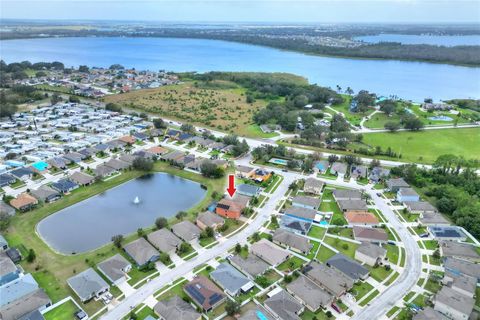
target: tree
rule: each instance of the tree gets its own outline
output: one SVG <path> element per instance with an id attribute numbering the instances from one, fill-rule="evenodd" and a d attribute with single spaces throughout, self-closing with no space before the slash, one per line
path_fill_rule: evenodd
<path id="1" fill-rule="evenodd" d="M 242 248 L 240 244 L 238 242 L 235 247 L 235 251 L 238 255 L 242 250 Z"/>
<path id="2" fill-rule="evenodd" d="M 6 230 L 9 226 L 11 221 L 11 217 L 8 213 L 4 212 L 0 212 L 0 231 L 2 231 Z"/>
<path id="3" fill-rule="evenodd" d="M 255 232 L 252 236 L 252 238 L 254 242 L 258 242 L 261 238 L 260 234 L 259 232 Z"/>
<path id="4" fill-rule="evenodd" d="M 85 73 L 89 73 L 89 67 L 85 65 L 80 65 L 78 71 L 81 72 Z"/>
<path id="5" fill-rule="evenodd" d="M 338 161 L 339 159 L 340 158 L 336 155 L 332 154 L 333 155 L 329 155 L 328 158 L 328 162 L 331 164 Z"/>
<path id="6" fill-rule="evenodd" d="M 232 316 L 238 313 L 240 309 L 240 303 L 234 300 L 227 299 L 226 305 L 225 306 L 225 310 L 227 313 L 227 315 Z"/>
<path id="7" fill-rule="evenodd" d="M 162 129 L 167 128 L 167 124 L 162 120 L 164 119 L 159 118 L 155 118 L 154 120 L 153 118 L 153 123 L 154 127 L 158 129 Z"/>
<path id="8" fill-rule="evenodd" d="M 184 211 L 180 211 L 174 216 L 179 220 L 181 220 L 188 215 L 188 213 Z"/>
<path id="9" fill-rule="evenodd" d="M 118 105 L 114 103 L 107 103 L 105 107 L 105 109 L 113 112 L 122 112 L 122 108 Z"/>
<path id="10" fill-rule="evenodd" d="M 391 121 L 384 123 L 384 128 L 389 131 L 391 132 L 395 132 L 399 130 L 401 126 L 400 123 Z"/>
<path id="11" fill-rule="evenodd" d="M 29 249 L 28 253 L 27 258 L 26 257 L 27 262 L 32 263 L 36 258 L 36 254 L 34 250 L 33 249 Z"/>
<path id="12" fill-rule="evenodd" d="M 137 157 L 133 160 L 132 165 L 132 167 L 137 170 L 144 171 L 152 171 L 153 169 L 153 161 L 145 158 Z"/>
<path id="13" fill-rule="evenodd" d="M 195 129 L 193 125 L 186 123 L 185 123 L 181 125 L 180 130 L 184 132 L 192 134 L 195 133 Z"/>
<path id="14" fill-rule="evenodd" d="M 80 98 L 76 96 L 70 95 L 69 98 L 69 102 L 74 103 L 80 103 Z"/>
<path id="15" fill-rule="evenodd" d="M 143 237 L 145 234 L 144 230 L 142 229 L 144 228 L 138 228 L 137 230 L 137 234 L 139 237 Z"/>
<path id="16" fill-rule="evenodd" d="M 380 110 L 384 112 L 387 116 L 389 116 L 396 111 L 396 105 L 395 101 L 391 100 L 385 100 L 381 102 L 380 103 Z"/>
<path id="17" fill-rule="evenodd" d="M 258 276 L 255 278 L 255 282 L 258 283 L 261 287 L 265 288 L 269 286 L 270 284 L 270 282 L 267 277 L 263 276 Z"/>
<path id="18" fill-rule="evenodd" d="M 155 220 L 155 224 L 158 229 L 161 229 L 167 227 L 168 223 L 167 219 L 164 217 L 160 217 Z"/>
<path id="19" fill-rule="evenodd" d="M 119 234 L 120 235 L 114 235 L 111 239 L 111 240 L 116 247 L 119 248 L 121 247 L 124 237 L 123 239 L 123 235 Z"/>
<path id="20" fill-rule="evenodd" d="M 222 168 L 211 161 L 207 160 L 202 163 L 200 167 L 202 175 L 209 178 L 219 178 L 223 176 L 225 172 L 224 172 L 223 168 Z"/>
<path id="21" fill-rule="evenodd" d="M 405 129 L 413 131 L 418 131 L 424 128 L 424 125 L 422 121 L 416 117 L 414 116 L 407 116 L 402 119 L 403 125 Z"/>
<path id="22" fill-rule="evenodd" d="M 53 93 L 50 100 L 52 105 L 56 104 L 61 101 L 62 101 L 62 100 L 61 96 L 57 93 Z"/>
<path id="23" fill-rule="evenodd" d="M 177 250 L 179 254 L 183 254 L 191 251 L 192 250 L 192 246 L 188 243 L 186 242 L 182 242 Z"/>

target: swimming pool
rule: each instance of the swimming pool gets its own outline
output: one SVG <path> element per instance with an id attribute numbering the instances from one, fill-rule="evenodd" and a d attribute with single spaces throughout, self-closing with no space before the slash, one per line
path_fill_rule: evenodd
<path id="1" fill-rule="evenodd" d="M 272 158 L 268 161 L 271 163 L 278 164 L 278 165 L 282 165 L 286 166 L 288 162 L 287 160 L 283 159 L 276 158 Z"/>
<path id="2" fill-rule="evenodd" d="M 47 169 L 49 165 L 47 165 L 49 164 L 43 161 L 40 161 L 33 163 L 31 166 L 38 170 L 39 171 L 43 171 Z"/>
<path id="3" fill-rule="evenodd" d="M 447 122 L 449 121 L 453 121 L 453 118 L 447 116 L 441 115 L 443 116 L 436 116 L 430 117 L 427 119 L 431 120 L 438 121 L 443 121 Z"/>
<path id="4" fill-rule="evenodd" d="M 319 222 L 319 224 L 325 226 L 330 224 L 325 220 L 323 220 Z"/>

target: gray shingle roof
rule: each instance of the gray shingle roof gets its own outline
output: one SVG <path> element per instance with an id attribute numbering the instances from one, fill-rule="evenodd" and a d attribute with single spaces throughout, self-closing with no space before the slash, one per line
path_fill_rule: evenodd
<path id="1" fill-rule="evenodd" d="M 315 217 L 317 213 L 317 211 L 313 209 L 297 207 L 294 206 L 287 208 L 284 213 L 287 215 L 293 216 L 301 218 L 310 220 L 314 220 Z"/>
<path id="2" fill-rule="evenodd" d="M 358 210 L 360 211 L 364 210 L 364 211 L 368 210 L 367 203 L 363 200 L 338 200 L 337 202 L 339 206 L 342 211 L 348 211 L 352 210 L 354 211 Z"/>
<path id="3" fill-rule="evenodd" d="M 248 254 L 248 255 L 245 259 L 239 255 L 234 255 L 230 260 L 231 263 L 250 275 L 250 276 L 255 277 L 262 274 L 269 268 L 268 264 L 256 256 L 252 254 Z"/>
<path id="4" fill-rule="evenodd" d="M 201 314 L 196 311 L 190 304 L 186 302 L 178 296 L 174 296 L 167 300 L 163 300 L 158 302 L 153 308 L 156 314 L 161 315 L 162 319 L 169 320 L 195 320 L 200 318 Z"/>
<path id="5" fill-rule="evenodd" d="M 337 189 L 336 189 L 332 192 L 335 199 L 344 199 L 357 200 L 361 200 L 362 198 L 362 193 L 357 190 Z"/>
<path id="6" fill-rule="evenodd" d="M 304 275 L 300 275 L 297 279 L 290 283 L 286 285 L 287 290 L 295 296 L 299 298 L 307 305 L 316 310 L 322 307 L 328 306 L 332 301 L 333 297 L 330 293 L 323 289 L 308 278 Z"/>
<path id="7" fill-rule="evenodd" d="M 361 253 L 369 257 L 376 259 L 380 257 L 384 257 L 386 254 L 387 250 L 380 246 L 367 242 L 362 242 L 362 244 L 357 248 L 357 252 Z"/>
<path id="8" fill-rule="evenodd" d="M 338 253 L 326 261 L 327 265 L 335 268 L 343 273 L 350 278 L 355 281 L 360 279 L 369 274 L 369 270 L 364 267 L 360 264 L 354 260 L 340 253 Z"/>
<path id="9" fill-rule="evenodd" d="M 215 270 L 210 273 L 210 277 L 218 284 L 227 291 L 233 294 L 237 293 L 246 285 L 252 282 L 248 278 L 228 263 L 221 263 Z"/>
<path id="10" fill-rule="evenodd" d="M 250 247 L 250 251 L 254 254 L 268 263 L 272 265 L 277 265 L 286 260 L 290 255 L 290 253 L 276 245 L 266 239 L 262 239 L 255 243 Z"/>
<path id="11" fill-rule="evenodd" d="M 286 230 L 282 229 L 277 229 L 273 236 L 273 241 L 275 241 L 298 250 L 302 252 L 308 253 L 312 246 L 307 238 Z"/>
<path id="12" fill-rule="evenodd" d="M 297 320 L 302 319 L 297 315 L 302 311 L 303 307 L 298 301 L 284 290 L 281 290 L 280 292 L 269 298 L 263 303 L 278 316 L 282 320 Z"/>
<path id="13" fill-rule="evenodd" d="M 183 240 L 188 242 L 193 240 L 199 237 L 201 230 L 195 225 L 191 222 L 187 220 L 180 222 L 172 226 L 172 232 Z"/>
<path id="14" fill-rule="evenodd" d="M 131 265 L 124 257 L 119 254 L 117 254 L 99 263 L 97 267 L 110 281 L 115 282 L 121 279 L 125 276 L 125 272 L 126 268 Z"/>
<path id="15" fill-rule="evenodd" d="M 73 173 L 70 177 L 71 180 L 80 185 L 85 185 L 93 182 L 95 179 L 94 177 L 88 174 L 82 172 L 76 171 L 78 172 Z"/>
<path id="16" fill-rule="evenodd" d="M 165 253 L 175 252 L 178 247 L 183 241 L 176 236 L 172 232 L 165 228 L 158 230 L 153 232 L 147 235 L 148 241 L 154 245 L 159 250 Z"/>
<path id="17" fill-rule="evenodd" d="M 303 196 L 297 196 L 292 199 L 293 204 L 294 203 L 296 203 L 309 206 L 316 208 L 317 208 L 320 206 L 321 200 L 318 198 Z"/>
<path id="18" fill-rule="evenodd" d="M 207 226 L 212 227 L 215 225 L 223 224 L 225 220 L 220 216 L 209 211 L 205 211 L 205 212 L 199 214 L 197 218 L 197 221 L 199 221 L 203 223 L 203 224 Z"/>
<path id="19" fill-rule="evenodd" d="M 145 264 L 155 257 L 159 255 L 159 254 L 155 248 L 143 238 L 140 238 L 124 246 L 124 249 L 127 254 L 134 259 L 137 264 L 141 266 Z"/>
<path id="20" fill-rule="evenodd" d="M 350 289 L 353 285 L 353 280 L 348 277 L 341 272 L 335 269 L 329 267 L 324 264 L 313 261 L 309 265 L 304 268 L 305 275 L 322 287 L 326 289 L 334 295 L 338 297 L 344 292 Z"/>
<path id="21" fill-rule="evenodd" d="M 475 301 L 474 299 L 464 295 L 460 294 L 456 291 L 451 288 L 445 286 L 435 295 L 435 303 L 440 302 L 448 306 L 452 309 L 456 310 L 460 312 L 468 315 L 472 312 Z"/>
<path id="22" fill-rule="evenodd" d="M 105 282 L 101 276 L 96 273 L 93 268 L 89 268 L 84 271 L 68 279 L 67 282 L 72 289 L 81 299 L 83 301 L 90 299 L 92 297 L 92 293 L 95 293 L 103 290 L 110 286 Z"/>

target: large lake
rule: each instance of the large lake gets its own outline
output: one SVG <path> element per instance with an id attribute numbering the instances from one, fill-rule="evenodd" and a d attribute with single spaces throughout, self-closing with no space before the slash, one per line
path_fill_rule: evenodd
<path id="1" fill-rule="evenodd" d="M 121 234 L 125 235 L 134 232 L 141 227 L 151 226 L 158 217 L 170 217 L 183 210 L 187 210 L 202 200 L 206 192 L 198 183 L 171 175 L 162 173 L 157 173 L 132 180 L 98 195 L 66 208 L 42 220 L 37 226 L 37 230 L 40 235 L 54 250 L 65 254 L 80 253 L 92 250 L 110 242 L 113 235 Z M 137 195 L 140 200 L 139 204 L 132 203 Z"/>
<path id="2" fill-rule="evenodd" d="M 309 55 L 259 46 L 215 40 L 165 38 L 43 38 L 0 41 L 0 57 L 7 62 L 27 60 L 34 62 L 55 60 L 64 62 L 68 66 L 77 66 L 81 64 L 106 67 L 116 63 L 139 69 L 182 71 L 243 71 L 288 72 L 307 77 L 310 82 L 334 88 L 338 85 L 345 89 L 348 85 L 355 90 L 366 89 L 381 95 L 394 95 L 415 101 L 422 101 L 426 96 L 436 100 L 454 98 L 480 98 L 480 68 L 476 68 L 438 64 L 402 61 L 337 58 Z"/>
<path id="3" fill-rule="evenodd" d="M 369 43 L 392 42 L 396 42 L 404 44 L 423 44 L 441 46 L 446 46 L 450 47 L 455 46 L 480 46 L 480 35 L 419 35 L 397 34 L 377 34 L 379 35 L 374 35 L 355 37 L 355 39 Z"/>

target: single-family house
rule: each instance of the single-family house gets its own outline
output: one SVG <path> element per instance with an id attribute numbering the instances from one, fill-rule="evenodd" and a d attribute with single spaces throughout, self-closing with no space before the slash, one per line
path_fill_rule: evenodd
<path id="1" fill-rule="evenodd" d="M 367 178 L 367 167 L 363 165 L 355 165 L 355 164 L 351 166 L 351 170 L 350 175 L 352 178 L 357 180 L 358 179 Z"/>
<path id="2" fill-rule="evenodd" d="M 451 320 L 439 312 L 434 310 L 432 307 L 425 307 L 425 308 L 417 313 L 413 316 L 412 320 Z"/>
<path id="3" fill-rule="evenodd" d="M 239 203 L 235 201 L 232 199 L 226 198 L 224 198 L 218 202 L 216 207 L 215 210 L 216 213 L 221 216 L 227 218 L 235 219 L 239 219 L 245 206 L 243 206 Z"/>
<path id="4" fill-rule="evenodd" d="M 349 200 L 361 200 L 363 199 L 362 194 L 361 192 L 357 190 L 343 189 L 334 189 L 332 193 L 334 199 L 338 202 L 338 201 Z"/>
<path id="5" fill-rule="evenodd" d="M 337 253 L 326 261 L 326 264 L 330 267 L 334 268 L 343 273 L 350 278 L 355 282 L 359 280 L 365 280 L 369 275 L 369 270 L 354 260 L 340 253 Z"/>
<path id="6" fill-rule="evenodd" d="M 98 177 L 104 178 L 112 175 L 119 171 L 117 170 L 104 164 L 99 164 L 93 171 L 95 176 Z"/>
<path id="7" fill-rule="evenodd" d="M 445 286 L 435 295 L 434 302 L 434 310 L 439 312 L 447 316 L 448 318 L 458 320 L 465 320 L 469 319 L 475 304 L 475 299 L 465 295 L 459 293 L 455 290 L 446 286 Z"/>
<path id="8" fill-rule="evenodd" d="M 271 242 L 266 239 L 262 239 L 257 242 L 251 245 L 250 250 L 251 253 L 257 256 L 271 265 L 276 266 L 287 260 L 292 255 L 287 251 Z"/>
<path id="9" fill-rule="evenodd" d="M 240 255 L 235 255 L 230 258 L 230 263 L 238 269 L 249 276 L 251 280 L 254 279 L 258 276 L 262 275 L 268 270 L 270 266 L 265 262 L 255 255 L 249 253 L 245 259 Z"/>
<path id="10" fill-rule="evenodd" d="M 437 212 L 424 212 L 420 217 L 419 219 L 422 225 L 428 226 L 445 225 L 450 225 L 450 222 L 441 214 Z"/>
<path id="11" fill-rule="evenodd" d="M 70 152 L 66 154 L 62 157 L 71 163 L 78 163 L 87 158 L 88 157 L 80 153 L 74 152 Z"/>
<path id="12" fill-rule="evenodd" d="M 135 137 L 128 135 L 124 136 L 121 137 L 117 139 L 127 144 L 128 145 L 133 145 L 136 141 L 137 139 Z"/>
<path id="13" fill-rule="evenodd" d="M 219 288 L 210 280 L 203 276 L 196 276 L 193 280 L 188 283 L 184 288 L 185 293 L 191 298 L 194 303 L 202 308 L 206 313 L 214 309 L 225 301 L 227 297 L 220 288 Z"/>
<path id="14" fill-rule="evenodd" d="M 303 189 L 305 193 L 313 194 L 316 195 L 320 195 L 322 191 L 324 184 L 321 180 L 313 178 L 307 178 L 305 181 Z"/>
<path id="15" fill-rule="evenodd" d="M 36 206 L 38 204 L 38 200 L 32 196 L 27 193 L 21 193 L 14 199 L 10 200 L 10 205 L 14 208 L 20 211 L 24 212 L 29 210 Z"/>
<path id="16" fill-rule="evenodd" d="M 425 213 L 436 213 L 437 209 L 428 202 L 424 201 L 405 201 L 403 203 L 405 207 L 410 213 L 423 215 Z"/>
<path id="17" fill-rule="evenodd" d="M 256 185 L 246 184 L 239 184 L 241 185 L 237 185 L 237 192 L 241 195 L 247 196 L 250 197 L 255 197 L 259 195 L 261 191 L 260 187 L 254 186 Z"/>
<path id="18" fill-rule="evenodd" d="M 365 200 L 338 200 L 337 203 L 341 211 L 345 213 L 346 212 L 367 212 L 368 210 L 367 204 Z"/>
<path id="19" fill-rule="evenodd" d="M 471 244 L 458 242 L 454 241 L 439 241 L 439 247 L 441 251 L 443 257 L 452 257 L 470 261 L 473 262 L 480 262 L 480 255 L 476 249 L 477 247 Z"/>
<path id="20" fill-rule="evenodd" d="M 174 234 L 169 230 L 165 228 L 162 228 L 147 235 L 148 241 L 155 247 L 162 252 L 169 254 L 175 253 L 183 241 Z"/>
<path id="21" fill-rule="evenodd" d="M 14 263 L 18 263 L 22 260 L 22 256 L 20 252 L 17 248 L 13 247 L 6 249 L 5 253 Z"/>
<path id="22" fill-rule="evenodd" d="M 355 252 L 355 259 L 356 259 L 370 266 L 374 266 L 382 264 L 386 257 L 386 249 L 378 245 L 367 242 L 362 242 Z"/>
<path id="23" fill-rule="evenodd" d="M 293 297 L 289 293 L 282 289 L 279 292 L 265 300 L 264 305 L 267 309 L 279 319 L 284 320 L 299 320 L 301 319 L 299 315 L 304 312 L 304 306 Z"/>
<path id="24" fill-rule="evenodd" d="M 196 225 L 191 222 L 187 220 L 185 220 L 176 224 L 171 227 L 173 233 L 181 239 L 186 242 L 190 242 L 195 241 L 199 238 L 201 231 Z"/>
<path id="25" fill-rule="evenodd" d="M 408 202 L 413 202 L 418 201 L 420 200 L 420 196 L 418 194 L 414 189 L 410 188 L 401 188 L 397 191 L 396 200 L 401 203 Z"/>
<path id="26" fill-rule="evenodd" d="M 273 236 L 273 242 L 280 245 L 286 246 L 292 250 L 306 255 L 311 251 L 312 245 L 306 237 L 301 236 L 297 234 L 284 229 L 279 228 L 275 232 Z"/>
<path id="27" fill-rule="evenodd" d="M 318 285 L 333 294 L 337 298 L 346 293 L 349 289 L 353 287 L 354 281 L 343 273 L 322 263 L 312 261 L 303 269 L 303 273 L 312 280 Z"/>
<path id="28" fill-rule="evenodd" d="M 0 174 L 0 187 L 4 187 L 11 184 L 15 183 L 16 179 L 13 175 L 6 173 L 2 174 Z"/>
<path id="29" fill-rule="evenodd" d="M 77 171 L 70 176 L 69 179 L 75 183 L 80 186 L 86 186 L 92 184 L 95 180 L 96 179 L 92 176 L 88 174 L 83 172 Z"/>
<path id="30" fill-rule="evenodd" d="M 237 165 L 235 171 L 236 175 L 241 178 L 250 178 L 252 175 L 254 171 L 254 168 L 252 167 L 240 165 Z"/>
<path id="31" fill-rule="evenodd" d="M 386 186 L 387 184 L 387 189 L 392 192 L 396 192 L 401 188 L 408 188 L 411 186 L 402 178 L 393 178 L 388 180 L 387 179 Z"/>
<path id="32" fill-rule="evenodd" d="M 467 238 L 466 234 L 464 233 L 460 227 L 454 226 L 429 226 L 428 229 L 429 231 L 436 240 L 446 240 L 465 241 Z"/>
<path id="33" fill-rule="evenodd" d="M 280 221 L 280 227 L 283 229 L 296 233 L 303 235 L 309 234 L 308 233 L 312 225 L 312 222 L 299 219 L 288 215 L 283 215 Z"/>
<path id="34" fill-rule="evenodd" d="M 369 242 L 381 244 L 387 243 L 388 239 L 388 235 L 384 229 L 380 228 L 375 228 L 358 226 L 354 226 L 353 229 L 353 233 L 355 240 L 363 242 Z"/>
<path id="35" fill-rule="evenodd" d="M 379 167 L 375 167 L 369 170 L 369 180 L 374 183 L 378 183 L 385 180 L 390 174 L 390 170 L 385 168 Z"/>
<path id="36" fill-rule="evenodd" d="M 353 226 L 370 225 L 370 226 L 374 225 L 378 225 L 379 221 L 378 219 L 373 213 L 369 212 L 348 211 L 344 215 L 344 216 L 347 221 L 349 225 Z"/>
<path id="37" fill-rule="evenodd" d="M 295 206 L 293 206 L 286 209 L 285 208 L 284 214 L 291 217 L 309 222 L 313 222 L 314 221 L 317 214 L 317 211 L 313 209 L 306 208 Z"/>
<path id="38" fill-rule="evenodd" d="M 118 159 L 111 159 L 104 163 L 106 167 L 107 166 L 110 167 L 117 171 L 121 170 L 126 169 L 131 166 L 131 164 Z"/>
<path id="39" fill-rule="evenodd" d="M 95 272 L 93 268 L 89 268 L 84 271 L 66 280 L 70 287 L 76 294 L 83 303 L 95 297 L 100 297 L 101 295 L 109 290 L 109 286 L 107 282 L 99 275 Z"/>
<path id="40" fill-rule="evenodd" d="M 286 289 L 291 295 L 295 297 L 299 300 L 310 310 L 314 312 L 321 308 L 325 308 L 330 305 L 333 301 L 333 296 L 326 290 L 319 286 L 313 281 L 301 273 L 298 278 L 292 282 L 286 285 Z"/>
<path id="41" fill-rule="evenodd" d="M 151 262 L 157 261 L 160 257 L 159 252 L 149 243 L 143 238 L 140 238 L 136 240 L 127 244 L 123 247 L 124 251 L 132 258 L 139 267 L 143 266 Z"/>
<path id="42" fill-rule="evenodd" d="M 224 225 L 225 221 L 222 217 L 209 211 L 204 211 L 206 212 L 201 213 L 197 216 L 196 223 L 196 224 L 200 229 L 204 230 L 209 227 L 215 230 Z"/>
<path id="43" fill-rule="evenodd" d="M 442 282 L 449 287 L 463 295 L 473 298 L 476 293 L 477 284 L 477 280 L 471 276 L 460 274 L 459 275 L 455 274 L 450 271 L 446 271 L 445 276 Z"/>
<path id="44" fill-rule="evenodd" d="M 328 170 L 329 166 L 329 165 L 328 161 L 324 160 L 319 160 L 321 161 L 316 161 L 314 165 L 314 169 L 318 170 L 319 173 L 324 174 Z"/>
<path id="45" fill-rule="evenodd" d="M 480 283 L 480 269 L 479 265 L 474 263 L 470 261 L 459 259 L 451 257 L 445 257 L 443 265 L 445 269 L 445 272 L 449 271 L 450 272 L 457 275 L 465 275 L 473 277 Z M 447 276 L 445 274 L 445 279 Z"/>
<path id="46" fill-rule="evenodd" d="M 210 278 L 217 284 L 227 293 L 232 296 L 236 296 L 243 293 L 246 293 L 255 287 L 254 283 L 231 265 L 231 264 L 223 262 L 225 263 L 220 263 L 216 269 L 210 273 Z"/>
<path id="47" fill-rule="evenodd" d="M 126 274 L 130 271 L 132 267 L 129 261 L 125 259 L 122 255 L 117 254 L 101 262 L 97 266 L 98 270 L 111 282 L 115 285 L 125 282 L 127 279 Z"/>
<path id="48" fill-rule="evenodd" d="M 155 314 L 159 316 L 163 320 L 200 320 L 202 317 L 200 313 L 187 302 L 186 302 L 178 296 L 176 295 L 168 299 L 159 301 L 153 308 Z"/>
<path id="49" fill-rule="evenodd" d="M 52 188 L 60 192 L 61 193 L 67 193 L 72 191 L 78 188 L 80 186 L 74 182 L 68 179 L 61 179 L 56 182 L 52 183 Z"/>
<path id="50" fill-rule="evenodd" d="M 297 196 L 292 199 L 292 205 L 298 207 L 316 210 L 320 207 L 321 200 L 318 198 L 311 197 L 305 196 Z"/>
<path id="51" fill-rule="evenodd" d="M 259 168 L 252 171 L 254 172 L 250 174 L 250 179 L 255 180 L 253 181 L 261 182 L 266 181 L 272 176 L 272 172 L 270 172 L 264 169 Z"/>
<path id="52" fill-rule="evenodd" d="M 4 320 L 22 320 L 24 316 L 34 312 L 40 312 L 51 306 L 52 303 L 50 299 L 43 289 L 39 288 L 31 275 L 29 274 L 23 277 L 22 277 L 7 285 L 1 287 L 6 290 L 1 290 L 0 296 L 3 298 L 0 301 L 5 303 L 0 306 L 0 317 Z M 24 280 L 28 278 L 29 280 Z"/>
<path id="53" fill-rule="evenodd" d="M 7 253 L 1 252 L 0 255 L 0 286 L 2 286 L 14 280 L 19 278 L 21 274 L 21 271 L 6 254 Z"/>
<path id="54" fill-rule="evenodd" d="M 53 202 L 61 198 L 61 194 L 57 191 L 46 185 L 41 185 L 38 189 L 29 191 L 31 192 L 29 193 L 37 199 L 37 200 L 48 203 Z"/>
<path id="55" fill-rule="evenodd" d="M 34 173 L 34 172 L 31 168 L 27 167 L 20 167 L 9 172 L 9 174 L 10 174 L 17 179 L 22 181 L 26 181 L 32 178 Z"/>
<path id="56" fill-rule="evenodd" d="M 0 200 L 0 214 L 5 214 L 11 216 L 15 215 L 15 209 L 6 203 L 2 200 Z"/>
<path id="57" fill-rule="evenodd" d="M 333 162 L 330 169 L 331 174 L 337 175 L 338 177 L 343 178 L 347 172 L 347 168 L 348 168 L 347 164 L 339 162 Z"/>

